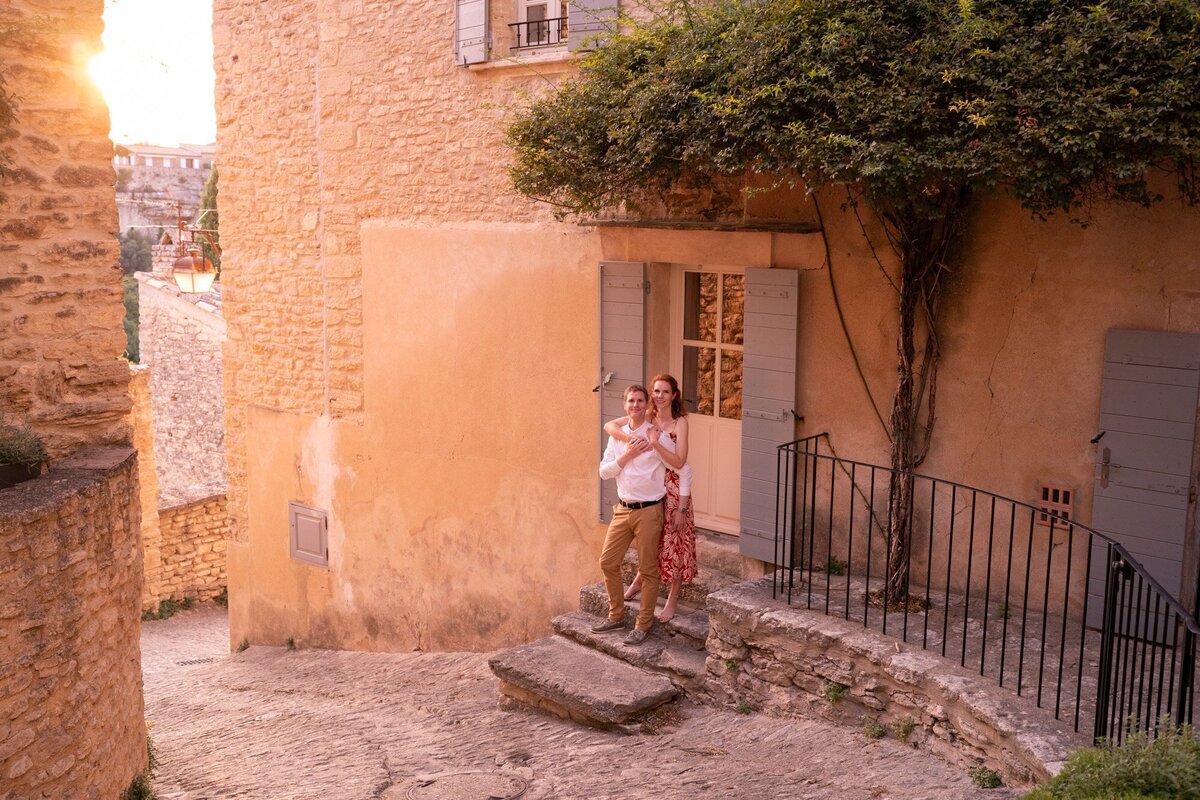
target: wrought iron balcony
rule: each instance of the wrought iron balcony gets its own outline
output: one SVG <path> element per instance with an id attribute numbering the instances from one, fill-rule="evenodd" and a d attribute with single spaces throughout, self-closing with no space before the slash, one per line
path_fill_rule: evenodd
<path id="1" fill-rule="evenodd" d="M 513 29 L 516 43 L 512 50 L 561 45 L 567 43 L 568 33 L 568 18 L 563 17 L 523 22 L 512 23 L 508 26 Z"/>

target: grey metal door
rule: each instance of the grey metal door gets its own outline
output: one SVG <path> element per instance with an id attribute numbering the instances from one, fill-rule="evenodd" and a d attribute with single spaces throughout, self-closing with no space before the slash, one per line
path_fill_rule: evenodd
<path id="1" fill-rule="evenodd" d="M 605 421 L 624 416 L 623 391 L 630 383 L 644 384 L 645 308 L 647 289 L 644 262 L 617 262 L 607 261 L 600 264 L 600 355 L 599 412 L 601 429 Z M 600 481 L 600 520 L 607 523 L 611 517 L 611 510 L 617 499 L 615 481 Z M 606 445 L 606 436 L 601 431 L 599 460 Z"/>
<path id="2" fill-rule="evenodd" d="M 1108 331 L 1101 397 L 1100 424 L 1091 526 L 1120 542 L 1171 595 L 1180 597 L 1189 497 L 1199 465 L 1193 464 L 1197 409 L 1200 398 L 1200 334 L 1121 330 Z M 1089 625 L 1101 625 L 1101 601 L 1106 573 L 1105 547 L 1093 547 L 1088 608 Z"/>

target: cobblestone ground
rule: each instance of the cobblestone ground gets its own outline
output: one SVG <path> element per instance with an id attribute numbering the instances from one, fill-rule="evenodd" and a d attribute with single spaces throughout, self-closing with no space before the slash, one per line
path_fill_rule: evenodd
<path id="1" fill-rule="evenodd" d="M 682 706 L 683 719 L 657 735 L 627 736 L 596 731 L 533 713 L 499 710 L 496 682 L 482 654 L 376 654 L 255 648 L 229 655 L 227 619 L 223 609 L 203 608 L 143 625 L 142 647 L 147 715 L 160 762 L 154 785 L 161 800 L 213 798 L 432 799 L 474 800 L 510 796 L 591 800 L 727 798 L 849 799 L 860 798 L 1016 798 L 1020 794 L 1009 789 L 979 790 L 962 770 L 892 740 L 868 741 L 861 733 L 819 721 L 747 715 L 697 705 Z"/>

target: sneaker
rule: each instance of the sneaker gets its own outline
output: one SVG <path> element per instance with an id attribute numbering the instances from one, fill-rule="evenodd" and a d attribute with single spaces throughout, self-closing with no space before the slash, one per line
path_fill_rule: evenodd
<path id="1" fill-rule="evenodd" d="M 631 631 L 624 641 L 624 645 L 629 646 L 635 646 L 643 644 L 648 636 L 648 631 L 644 631 L 636 628 Z"/>
<path id="2" fill-rule="evenodd" d="M 592 627 L 591 631 L 595 633 L 600 633 L 612 631 L 625 628 L 625 624 L 623 619 L 619 620 L 606 619 L 605 621 Z"/>

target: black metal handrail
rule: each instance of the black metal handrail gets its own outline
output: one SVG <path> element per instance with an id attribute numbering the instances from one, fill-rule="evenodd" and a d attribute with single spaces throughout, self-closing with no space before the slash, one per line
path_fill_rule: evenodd
<path id="1" fill-rule="evenodd" d="M 512 49 L 519 49 L 557 45 L 566 43 L 568 35 L 568 16 L 547 19 L 513 23 L 508 24 L 514 31 L 516 43 Z"/>
<path id="2" fill-rule="evenodd" d="M 1105 534 L 1036 506 L 963 484 L 822 453 L 822 433 L 778 447 L 775 548 L 775 593 L 786 591 L 789 605 L 798 591 L 808 608 L 823 605 L 823 613 L 862 619 L 862 624 L 954 659 L 1022 695 L 1034 693 L 1038 707 L 1047 707 L 1052 694 L 1055 719 L 1071 712 L 1075 731 L 1083 729 L 1090 713 L 1094 740 L 1120 741 L 1131 729 L 1153 733 L 1164 718 L 1189 725 L 1192 721 L 1200 624 L 1121 544 Z M 908 540 L 906 550 L 889 550 L 889 530 Z M 899 492 L 907 492 L 908 502 L 889 502 Z M 891 518 L 894 506 L 905 509 L 900 520 Z"/>

